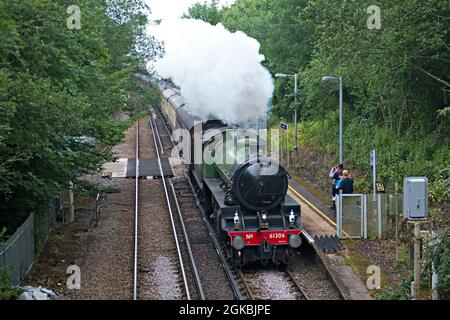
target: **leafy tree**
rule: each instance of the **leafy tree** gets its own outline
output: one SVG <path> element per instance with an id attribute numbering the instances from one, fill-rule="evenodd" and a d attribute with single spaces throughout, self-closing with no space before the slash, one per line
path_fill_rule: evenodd
<path id="1" fill-rule="evenodd" d="M 292 121 L 293 108 L 298 108 L 302 119 L 302 139 L 314 147 L 318 153 L 335 151 L 338 132 L 337 119 L 337 86 L 324 83 L 320 79 L 325 75 L 343 76 L 344 82 L 344 135 L 346 163 L 352 167 L 361 170 L 361 174 L 369 176 L 366 156 L 371 149 L 379 149 L 379 171 L 389 190 L 406 175 L 426 175 L 430 177 L 432 190 L 436 194 L 444 194 L 441 181 L 449 178 L 446 174 L 443 178 L 441 172 L 448 172 L 450 153 L 449 139 L 450 131 L 448 106 L 449 96 L 449 27 L 450 3 L 443 0 L 383 1 L 378 4 L 381 10 L 381 30 L 367 28 L 368 15 L 367 8 L 373 3 L 363 0 L 237 0 L 233 5 L 220 11 L 221 22 L 231 31 L 240 30 L 257 39 L 266 58 L 264 63 L 271 73 L 299 73 L 300 84 L 298 105 L 293 105 L 293 79 L 276 79 L 271 122 L 275 123 L 279 117 Z M 370 185 L 361 177 L 358 187 L 365 191 Z"/>
<path id="2" fill-rule="evenodd" d="M 211 24 L 212 25 L 216 25 L 221 21 L 220 16 L 220 12 L 218 6 L 219 5 L 218 0 L 211 0 L 211 2 L 209 3 L 205 1 L 203 4 L 199 3 L 196 3 L 188 9 L 188 13 L 183 14 L 183 18 L 194 19 L 202 20 Z"/>
<path id="3" fill-rule="evenodd" d="M 104 150 L 104 146 L 120 142 L 125 123 L 113 121 L 113 115 L 122 108 L 137 113 L 154 101 L 155 91 L 148 91 L 135 84 L 132 75 L 145 64 L 145 60 L 159 54 L 160 44 L 145 36 L 146 12 L 147 8 L 142 0 L 83 0 L 76 2 L 81 10 L 81 30 L 66 28 L 67 8 L 74 3 L 68 0 L 54 1 L 43 0 L 39 1 L 0 1 L 0 226 L 7 226 L 10 233 L 44 197 L 55 195 L 66 181 L 76 181 L 80 175 L 98 169 L 103 161 L 110 159 L 112 155 Z M 97 139 L 97 145 L 88 144 L 82 136 L 90 136 Z"/>
<path id="4" fill-rule="evenodd" d="M 261 50 L 266 59 L 264 63 L 272 73 L 296 73 L 308 66 L 312 53 L 315 35 L 314 28 L 307 24 L 298 24 L 298 17 L 308 1 L 288 0 L 237 0 L 235 4 L 222 10 L 221 15 L 223 24 L 231 31 L 241 30 L 261 43 Z M 293 102 L 294 98 L 293 91 L 294 84 L 292 79 L 280 79 L 275 82 L 275 93 L 273 101 L 274 106 L 273 111 L 275 115 L 291 119 L 294 107 L 301 107 L 300 105 L 294 106 Z"/>

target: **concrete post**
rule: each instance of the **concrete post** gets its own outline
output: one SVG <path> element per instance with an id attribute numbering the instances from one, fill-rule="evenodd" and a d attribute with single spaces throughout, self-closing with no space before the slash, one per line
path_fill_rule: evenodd
<path id="1" fill-rule="evenodd" d="M 62 202 L 63 218 L 63 222 L 69 224 L 74 222 L 74 205 L 73 188 L 73 184 L 74 183 L 70 182 L 63 188 L 62 195 Z"/>

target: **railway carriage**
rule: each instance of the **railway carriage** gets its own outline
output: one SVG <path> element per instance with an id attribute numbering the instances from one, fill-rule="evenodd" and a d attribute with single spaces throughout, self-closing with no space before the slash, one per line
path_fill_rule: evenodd
<path id="1" fill-rule="evenodd" d="M 183 138 L 173 142 L 178 146 L 180 156 L 189 151 L 190 156 L 189 173 L 197 188 L 204 210 L 210 217 L 212 224 L 216 226 L 217 234 L 226 245 L 228 257 L 239 267 L 254 262 L 265 264 L 272 262 L 278 265 L 286 265 L 291 252 L 301 245 L 301 206 L 287 194 L 289 174 L 284 167 L 276 165 L 277 169 L 269 175 L 265 173 L 275 165 L 274 160 L 260 155 L 260 148 L 264 142 L 259 139 L 259 135 L 243 134 L 238 126 L 226 125 L 219 120 L 211 118 L 204 122 L 188 113 L 182 96 L 177 88 L 159 85 L 162 93 L 161 112 L 171 130 L 182 128 L 189 132 L 190 143 L 180 143 Z M 195 135 L 200 140 L 202 161 L 195 163 Z"/>

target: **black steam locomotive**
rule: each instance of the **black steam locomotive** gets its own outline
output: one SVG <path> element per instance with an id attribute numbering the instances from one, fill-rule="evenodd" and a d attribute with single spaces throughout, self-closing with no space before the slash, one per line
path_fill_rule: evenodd
<path id="1" fill-rule="evenodd" d="M 185 134 L 173 135 L 179 154 L 189 161 L 189 173 L 198 187 L 204 209 L 209 215 L 215 225 L 221 239 L 226 243 L 229 256 L 237 267 L 253 262 L 282 264 L 287 264 L 291 250 L 301 246 L 301 218 L 300 205 L 287 194 L 289 173 L 272 159 L 259 155 L 264 143 L 256 132 L 252 134 L 235 126 L 224 125 L 220 120 L 212 118 L 202 121 L 188 113 L 178 88 L 160 84 L 162 95 L 161 112 L 171 130 L 184 129 Z M 141 76 L 137 79 L 145 83 L 146 77 Z"/>

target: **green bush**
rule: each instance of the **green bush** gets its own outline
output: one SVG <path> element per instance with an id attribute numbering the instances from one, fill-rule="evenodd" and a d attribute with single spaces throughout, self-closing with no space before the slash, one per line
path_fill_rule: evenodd
<path id="1" fill-rule="evenodd" d="M 370 152 L 373 148 L 377 150 L 377 174 L 380 181 L 384 182 L 387 192 L 394 192 L 395 183 L 398 183 L 401 191 L 404 176 L 428 176 L 430 183 L 430 199 L 433 204 L 441 204 L 450 200 L 449 181 L 450 173 L 450 147 L 448 143 L 440 141 L 438 137 L 432 135 L 425 137 L 415 137 L 411 134 L 400 135 L 392 134 L 388 129 L 381 127 L 371 127 L 368 123 L 355 118 L 344 122 L 344 162 L 345 166 L 352 169 L 355 180 L 355 188 L 361 192 L 370 192 L 371 185 Z M 337 113 L 330 113 L 326 118 L 319 120 L 304 121 L 299 124 L 299 149 L 302 153 L 302 145 L 306 144 L 314 147 L 317 154 L 326 153 L 334 154 L 334 161 L 337 162 L 338 138 L 338 120 Z M 292 149 L 294 141 L 294 127 L 290 125 L 289 140 Z M 274 128 L 278 127 L 279 119 L 273 116 L 268 124 Z M 324 163 L 324 166 L 332 165 Z"/>
<path id="2" fill-rule="evenodd" d="M 376 299 L 381 300 L 407 300 L 410 298 L 410 294 L 411 284 L 412 279 L 409 275 L 409 277 L 405 277 L 401 276 L 399 280 L 399 284 L 398 288 L 394 288 L 391 286 L 389 286 L 380 293 L 381 294 L 376 295 Z"/>
<path id="3" fill-rule="evenodd" d="M 11 300 L 17 298 L 19 294 L 19 290 L 18 289 L 13 287 L 12 282 L 12 273 L 9 269 L 5 268 L 5 269 L 0 270 L 0 300 Z"/>
<path id="4" fill-rule="evenodd" d="M 423 271 L 423 277 L 427 285 L 431 284 L 431 263 L 428 262 L 434 262 L 435 269 L 438 275 L 438 284 L 437 288 L 439 297 L 439 299 L 444 300 L 450 300 L 450 229 L 448 229 L 443 235 L 440 242 L 434 246 L 427 246 L 425 250 L 425 256 L 428 263 L 425 267 Z"/>

